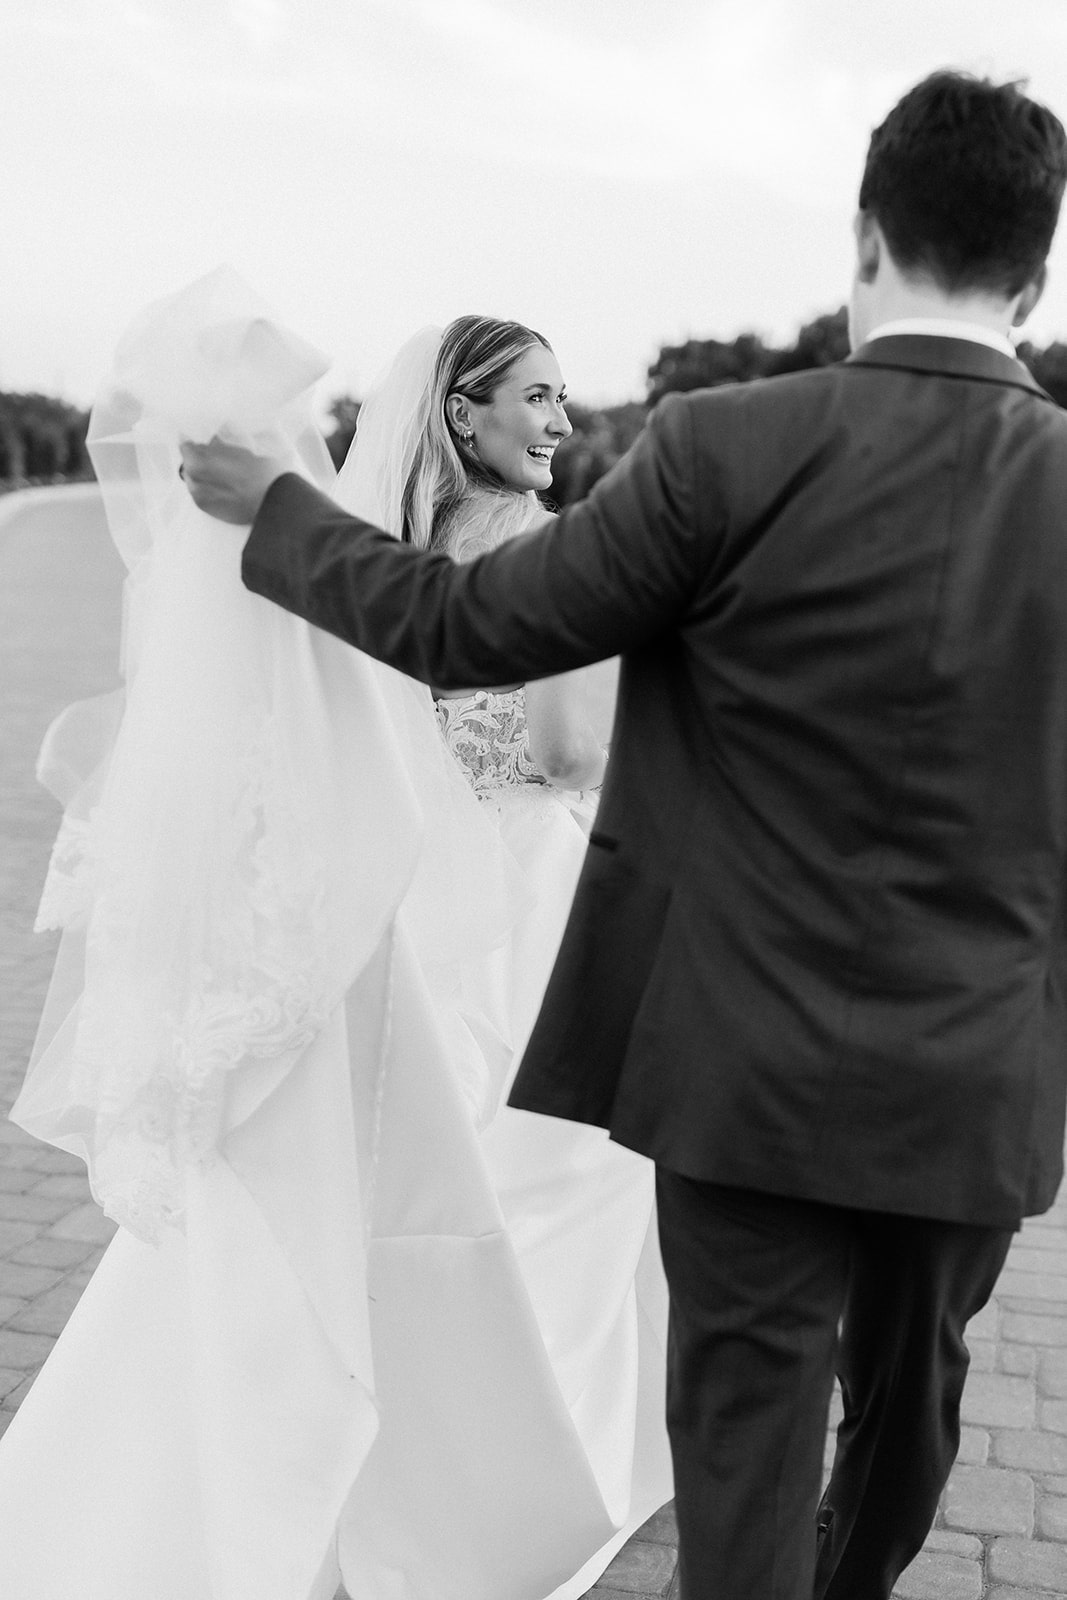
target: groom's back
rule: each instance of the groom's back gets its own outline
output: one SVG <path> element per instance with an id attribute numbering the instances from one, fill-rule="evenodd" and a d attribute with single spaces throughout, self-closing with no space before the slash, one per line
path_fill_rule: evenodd
<path id="1" fill-rule="evenodd" d="M 605 1052 L 603 1074 L 588 1070 L 572 1107 L 675 1170 L 716 1181 L 886 1210 L 997 1221 L 1050 1202 L 1060 1174 L 1064 1071 L 1064 883 L 1067 870 L 1067 419 L 1008 357 L 977 343 L 928 337 L 878 339 L 841 368 L 671 401 L 659 427 L 695 439 L 696 475 L 729 510 L 708 575 L 673 646 L 640 652 L 624 668 L 616 763 L 574 921 L 519 1090 L 566 1061 Z M 597 940 L 618 972 L 641 973 L 576 1036 L 581 995 L 606 987 L 593 973 Z M 522 1100 L 551 1110 L 552 1089 Z M 609 907 L 611 933 L 588 926 Z"/>
<path id="2" fill-rule="evenodd" d="M 694 422 L 728 487 L 732 515 L 708 585 L 683 636 L 701 672 L 706 749 L 722 761 L 724 807 L 741 795 L 746 831 L 842 870 L 886 880 L 898 833 L 912 853 L 928 853 L 947 894 L 949 873 L 996 884 L 1001 864 L 1062 843 L 1067 807 L 1067 420 L 1008 360 L 974 344 L 929 338 L 877 340 L 841 369 L 816 377 L 693 402 Z M 923 938 L 935 942 L 939 927 L 923 917 Z M 863 945 L 873 953 L 878 930 L 869 927 Z M 766 441 L 766 453 L 750 449 L 754 434 Z"/>

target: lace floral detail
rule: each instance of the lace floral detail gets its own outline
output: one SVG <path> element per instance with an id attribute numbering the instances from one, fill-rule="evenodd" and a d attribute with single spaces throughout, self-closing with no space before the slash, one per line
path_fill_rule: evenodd
<path id="1" fill-rule="evenodd" d="M 171 973 L 161 951 L 142 963 L 125 954 L 126 933 L 140 888 L 139 869 L 106 817 L 96 816 L 96 828 L 77 828 L 63 845 L 47 890 L 53 913 L 81 910 L 87 894 L 91 902 L 87 950 L 98 980 L 84 998 L 78 1025 L 72 1075 L 75 1098 L 97 1106 L 94 1190 L 107 1214 L 147 1240 L 182 1218 L 186 1170 L 210 1158 L 217 1147 L 225 1110 L 227 1077 L 240 1064 L 304 1050 L 326 1020 L 331 1001 L 323 986 L 326 864 L 308 849 L 305 831 L 273 768 L 270 719 L 260 714 L 247 716 L 239 735 L 234 771 L 240 776 L 218 854 L 214 901 L 195 968 Z M 189 946 L 183 928 L 175 933 L 176 949 Z"/>
<path id="2" fill-rule="evenodd" d="M 461 767 L 479 799 L 489 799 L 501 789 L 533 784 L 544 786 L 548 782 L 534 765 L 530 756 L 524 688 L 503 693 L 481 691 L 471 696 L 437 700 L 436 707 L 438 721 L 447 746 Z"/>
<path id="3" fill-rule="evenodd" d="M 90 847 L 93 820 L 66 815 L 63 819 L 52 850 L 47 874 L 34 926 L 34 932 L 56 931 L 72 926 L 86 917 L 91 909 L 93 892 Z"/>

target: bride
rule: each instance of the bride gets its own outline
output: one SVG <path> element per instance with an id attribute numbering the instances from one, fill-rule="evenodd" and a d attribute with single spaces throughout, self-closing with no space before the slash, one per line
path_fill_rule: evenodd
<path id="1" fill-rule="evenodd" d="M 591 1585 L 622 1540 L 671 1494 L 663 1411 L 665 1299 L 653 1237 L 651 1172 L 598 1130 L 536 1118 L 502 1105 L 512 1069 L 537 1007 L 582 854 L 587 802 L 570 791 L 597 784 L 604 762 L 573 681 L 432 700 L 422 689 L 242 589 L 240 543 L 196 512 L 177 479 L 178 441 L 223 435 L 276 454 L 280 438 L 307 475 L 355 509 L 460 559 L 536 519 L 554 444 L 568 432 L 556 362 L 542 339 L 514 325 L 469 318 L 411 341 L 363 409 L 355 445 L 335 486 L 309 411 L 322 360 L 267 316 L 233 275 L 220 272 L 148 311 L 119 347 L 114 377 L 94 411 L 90 442 L 113 533 L 129 568 L 124 636 L 125 704 L 74 708 L 49 732 L 43 767 L 67 805 L 42 903 L 41 924 L 64 927 L 56 973 L 16 1120 L 86 1160 L 96 1197 L 122 1226 L 0 1447 L 0 1594 L 19 1600 L 329 1600 L 339 1588 L 360 1600 L 573 1600 Z"/>

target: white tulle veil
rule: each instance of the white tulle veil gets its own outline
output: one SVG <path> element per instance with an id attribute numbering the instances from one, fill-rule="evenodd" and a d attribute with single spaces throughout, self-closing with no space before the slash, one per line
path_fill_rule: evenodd
<path id="1" fill-rule="evenodd" d="M 38 926 L 64 929 L 52 988 L 15 1119 L 31 1132 L 85 1158 L 95 1196 L 108 1214 L 149 1240 L 183 1218 L 185 1174 L 216 1155 L 230 1133 L 269 1095 L 335 1010 L 400 913 L 453 1041 L 455 1064 L 477 1116 L 490 1114 L 509 1046 L 488 1009 L 469 1003 L 469 974 L 505 934 L 517 900 L 499 844 L 437 738 L 427 691 L 242 588 L 239 569 L 244 532 L 200 514 L 178 478 L 178 440 L 227 437 L 271 456 L 285 451 L 311 480 L 330 492 L 335 478 L 312 412 L 312 386 L 327 367 L 323 358 L 279 324 L 236 274 L 223 268 L 143 312 L 124 338 L 91 417 L 89 445 L 113 536 L 127 567 L 123 661 L 126 694 L 68 708 L 46 737 L 39 774 L 67 806 L 42 899 Z M 361 498 L 369 455 L 351 475 L 347 493 Z M 396 455 L 382 435 L 385 488 Z M 385 499 L 362 503 L 385 521 Z"/>
<path id="2" fill-rule="evenodd" d="M 444 331 L 435 326 L 426 326 L 405 343 L 388 368 L 374 382 L 360 407 L 355 438 L 336 480 L 335 498 L 346 508 L 400 537 L 403 495 L 418 444 L 428 425 L 432 378 Z"/>

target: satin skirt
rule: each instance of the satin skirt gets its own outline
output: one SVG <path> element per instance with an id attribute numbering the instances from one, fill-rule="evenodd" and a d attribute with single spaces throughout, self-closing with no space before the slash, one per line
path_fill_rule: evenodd
<path id="1" fill-rule="evenodd" d="M 449 1033 L 401 916 L 326 1028 L 208 1163 L 190 1175 L 185 1229 L 154 1247 L 120 1229 L 0 1446 L 0 1594 L 11 1600 L 329 1600 L 570 1600 L 589 1588 L 623 1540 L 672 1494 L 663 1411 L 667 1296 L 655 1240 L 653 1168 L 594 1129 L 507 1109 L 503 1080 L 494 1116 L 479 1128 L 450 1052 Z M 535 892 L 479 980 L 496 1018 L 506 1013 L 514 1062 L 541 999 L 585 845 L 569 809 L 543 788 L 503 793 L 496 811 L 504 839 Z"/>

